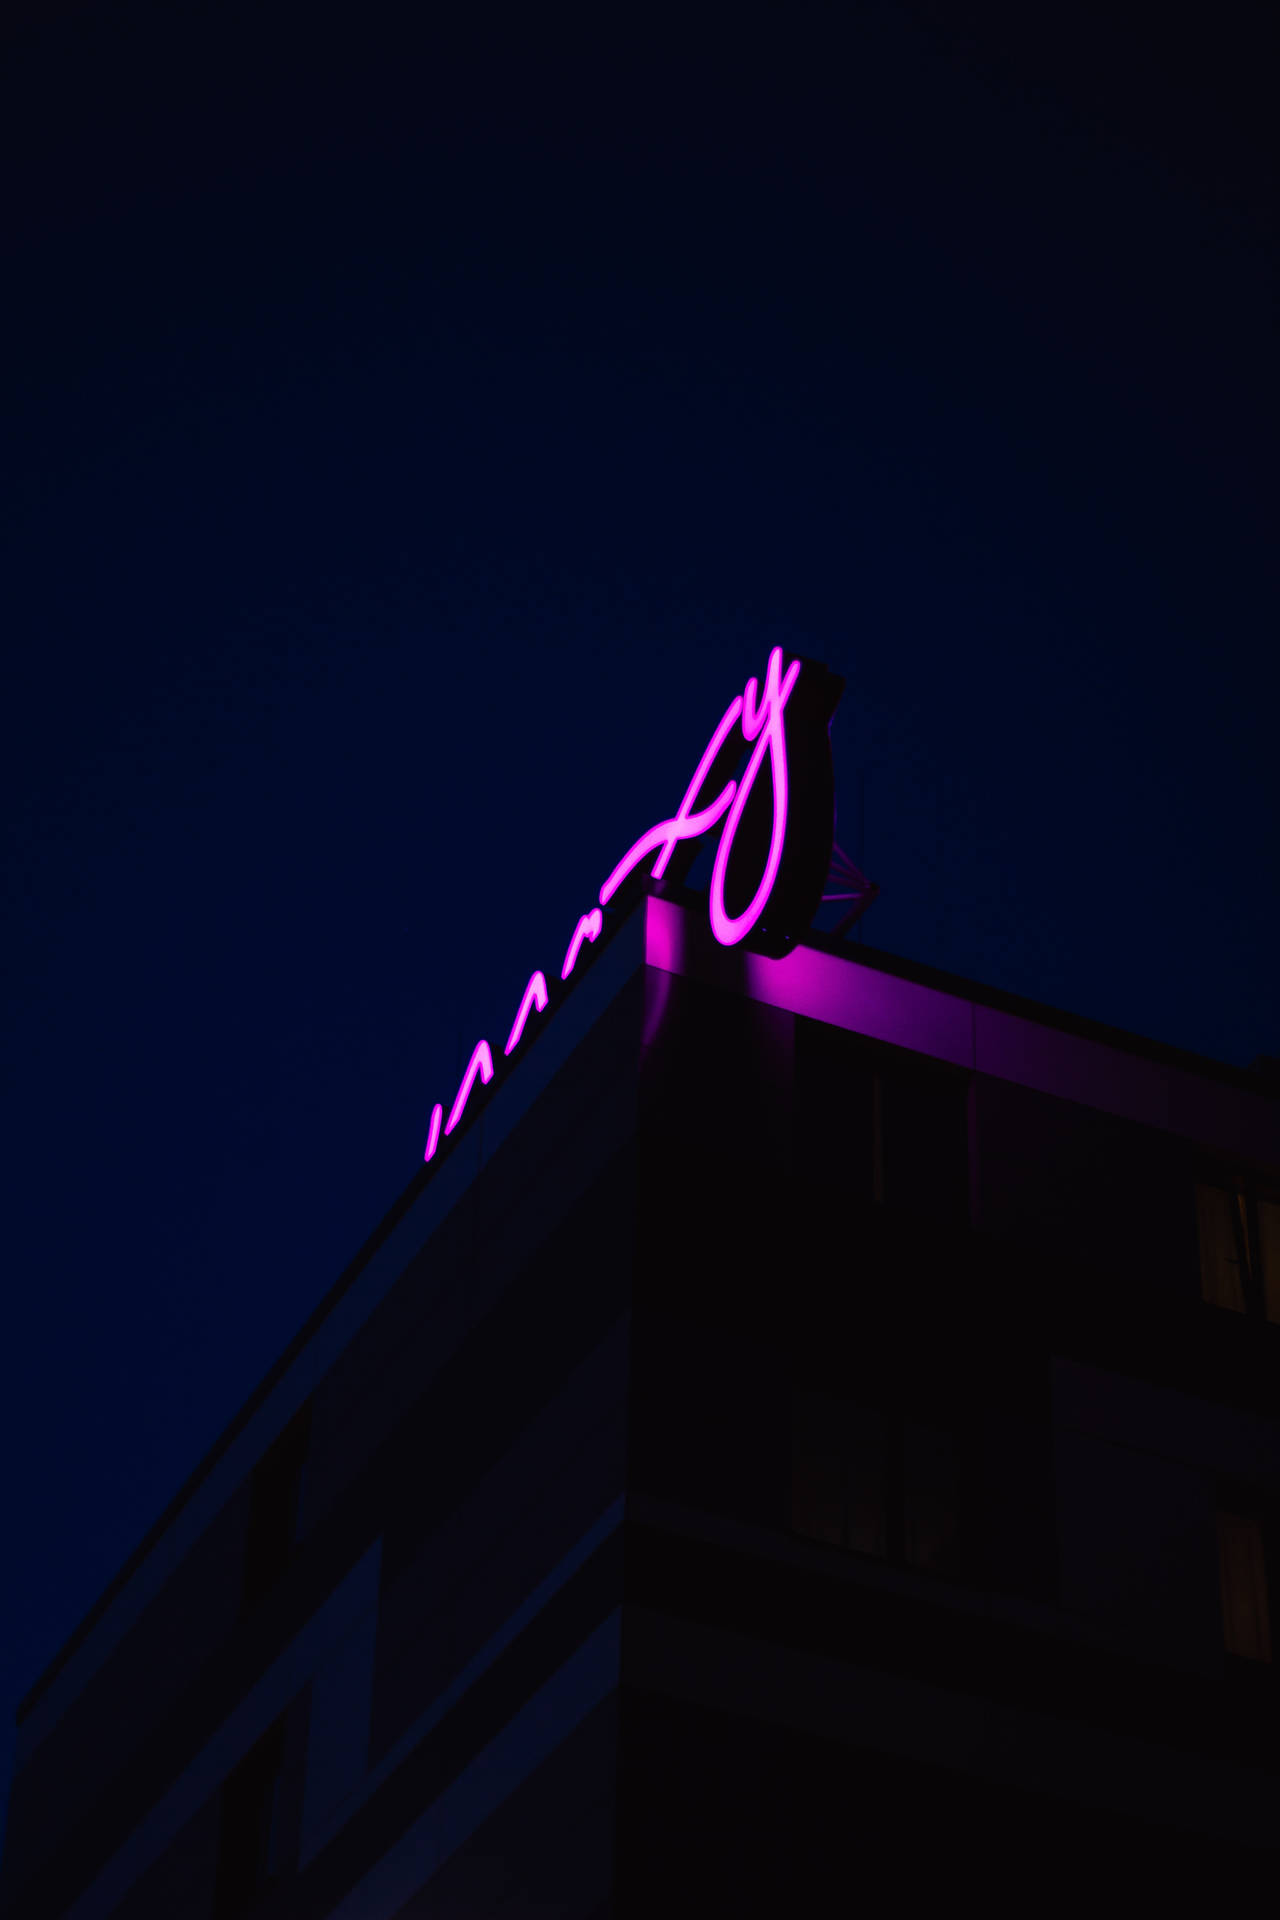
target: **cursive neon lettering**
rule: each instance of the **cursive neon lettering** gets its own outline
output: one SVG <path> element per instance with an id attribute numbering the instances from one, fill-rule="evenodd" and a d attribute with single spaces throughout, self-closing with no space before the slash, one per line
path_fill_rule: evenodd
<path id="1" fill-rule="evenodd" d="M 548 1004 L 548 991 L 545 977 L 541 970 L 537 968 L 530 978 L 521 1001 L 520 1006 L 504 1049 L 504 1055 L 509 1056 L 518 1044 L 523 1034 L 530 1012 L 536 1007 L 538 1011 L 545 1011 Z"/>
<path id="2" fill-rule="evenodd" d="M 561 971 L 561 981 L 567 980 L 574 968 L 584 940 L 594 943 L 601 933 L 603 926 L 603 914 L 598 906 L 581 916 L 570 942 Z"/>
<path id="3" fill-rule="evenodd" d="M 474 1049 L 445 1127 L 446 1135 L 451 1134 L 459 1123 L 478 1073 L 483 1084 L 488 1084 L 493 1079 L 494 1069 L 491 1051 L 486 1040 L 481 1039 Z"/>
<path id="4" fill-rule="evenodd" d="M 657 880 L 662 877 L 677 844 L 682 840 L 698 837 L 712 827 L 730 807 L 735 793 L 735 782 L 730 780 L 709 806 L 695 813 L 693 809 L 716 758 L 743 710 L 743 698 L 736 695 L 724 714 L 700 760 L 676 814 L 670 819 L 657 824 L 637 840 L 615 867 L 600 889 L 599 898 L 601 906 L 607 905 L 627 875 L 655 849 L 659 851 L 650 875 Z"/>
<path id="5" fill-rule="evenodd" d="M 744 696 L 742 723 L 745 739 L 757 743 L 733 799 L 718 845 L 710 884 L 709 913 L 713 935 L 724 946 L 738 943 L 753 929 L 764 911 L 781 866 L 785 842 L 788 793 L 788 776 L 783 711 L 801 670 L 799 660 L 782 676 L 782 648 L 772 650 L 766 672 L 764 694 L 757 706 L 757 681 L 749 679 Z M 773 789 L 773 815 L 769 851 L 761 881 L 748 907 L 739 915 L 728 914 L 723 893 L 735 835 L 764 758 L 769 757 Z"/>
<path id="6" fill-rule="evenodd" d="M 628 876 L 653 854 L 650 878 L 661 881 L 677 846 L 721 826 L 709 891 L 709 919 L 716 941 L 728 947 L 747 937 L 764 914 L 781 869 L 786 841 L 789 795 L 785 709 L 802 669 L 798 659 L 784 672 L 782 647 L 771 650 L 761 691 L 754 676 L 730 703 L 707 744 L 676 812 L 649 829 L 623 855 L 600 888 L 597 905 L 579 918 L 566 952 L 559 979 L 569 981 L 585 942 L 597 942 L 604 930 L 603 912 Z M 769 764 L 772 798 L 772 823 L 766 864 L 752 899 L 740 914 L 729 913 L 725 893 L 735 838 L 765 759 Z M 446 1137 L 460 1125 L 477 1076 L 485 1086 L 495 1078 L 491 1047 L 482 1038 L 473 1051 L 443 1130 Z M 697 806 L 717 759 L 740 723 L 743 742 L 752 749 L 741 779 L 729 779 L 708 805 Z M 536 968 L 528 981 L 504 1049 L 504 1058 L 512 1055 L 522 1040 L 532 1011 L 546 1012 L 550 998 L 545 974 Z M 438 1102 L 432 1109 L 423 1162 L 432 1162 L 442 1142 L 442 1108 Z"/>

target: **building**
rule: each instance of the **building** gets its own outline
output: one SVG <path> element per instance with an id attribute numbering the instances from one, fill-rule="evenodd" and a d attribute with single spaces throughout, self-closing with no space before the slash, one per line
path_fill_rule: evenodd
<path id="1" fill-rule="evenodd" d="M 1280 1840 L 1276 1665 L 1280 1456 L 1280 1099 L 1264 1080 L 819 936 L 781 956 L 715 942 L 701 895 L 643 896 L 584 958 L 582 978 L 448 1155 L 425 1167 L 23 1705 L 0 1902 L 6 1920 L 201 1920 L 837 1911 L 882 1888 L 900 1902 L 974 1895 L 1011 1912 L 1055 1893 L 1219 1896 L 1267 1866 Z"/>

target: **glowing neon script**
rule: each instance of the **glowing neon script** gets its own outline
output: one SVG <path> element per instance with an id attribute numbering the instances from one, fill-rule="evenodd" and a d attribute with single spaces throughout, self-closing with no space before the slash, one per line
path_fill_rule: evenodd
<path id="1" fill-rule="evenodd" d="M 732 802 L 717 850 L 710 887 L 709 912 L 713 934 L 722 945 L 734 945 L 748 934 L 763 914 L 780 869 L 785 842 L 788 795 L 788 775 L 783 711 L 800 673 L 800 661 L 793 662 L 784 679 L 781 674 L 782 650 L 776 647 L 771 653 L 766 674 L 764 696 L 757 708 L 755 678 L 748 680 L 744 696 L 741 728 L 748 743 L 757 743 Z M 729 916 L 724 903 L 724 885 L 734 838 L 757 775 L 767 752 L 769 757 L 773 791 L 772 832 L 764 874 L 748 907 L 738 916 Z"/>
<path id="2" fill-rule="evenodd" d="M 735 696 L 716 729 L 697 767 L 675 816 L 654 826 L 633 845 L 618 863 L 600 889 L 600 906 L 607 905 L 625 878 L 655 848 L 661 849 L 651 871 L 652 877 L 661 878 L 679 841 L 698 837 L 712 826 L 730 806 L 734 796 L 736 783 L 730 780 L 715 801 L 697 814 L 692 810 L 717 756 L 743 709 L 743 697 Z"/>
<path id="3" fill-rule="evenodd" d="M 655 849 L 660 849 L 650 874 L 660 880 L 679 841 L 700 837 L 728 813 L 718 846 L 710 890 L 710 916 L 713 933 L 722 946 L 737 944 L 754 928 L 765 910 L 782 862 L 787 825 L 788 777 L 783 711 L 800 674 L 801 662 L 796 660 L 783 676 L 781 647 L 770 652 L 763 697 L 758 699 L 754 676 L 726 710 L 699 763 L 676 815 L 650 829 L 628 850 L 600 889 L 600 905 L 607 905 L 623 879 Z M 773 817 L 769 851 L 763 876 L 749 906 L 740 915 L 730 916 L 724 902 L 725 880 L 737 830 L 765 755 L 769 757 L 773 791 Z M 730 779 L 709 806 L 693 811 L 702 787 L 739 717 L 746 743 L 757 742 L 740 784 Z"/>
<path id="4" fill-rule="evenodd" d="M 570 980 L 584 944 L 597 942 L 603 931 L 603 912 L 628 876 L 654 854 L 650 877 L 660 881 L 679 843 L 698 838 L 723 821 L 710 887 L 709 912 L 713 935 L 724 946 L 736 945 L 750 933 L 764 913 L 781 869 L 786 840 L 789 788 L 784 711 L 802 669 L 798 659 L 783 673 L 783 650 L 779 646 L 770 653 L 761 695 L 754 676 L 730 703 L 712 735 L 675 814 L 652 827 L 623 855 L 599 890 L 599 904 L 580 917 L 572 935 L 560 974 L 561 983 Z M 766 758 L 769 762 L 773 805 L 770 841 L 764 871 L 749 904 L 740 914 L 730 915 L 725 902 L 725 886 L 735 838 L 755 782 Z M 743 742 L 754 749 L 740 781 L 729 779 L 709 805 L 698 806 L 704 784 L 740 722 Z M 489 1042 L 481 1039 L 473 1051 L 442 1133 L 448 1137 L 461 1121 L 477 1077 L 487 1086 L 495 1075 Z M 522 1041 L 531 1011 L 546 1012 L 549 998 L 546 976 L 539 968 L 530 976 L 503 1053 L 509 1058 Z M 432 1110 L 423 1161 L 431 1162 L 440 1147 L 442 1107 L 437 1103 Z"/>
<path id="5" fill-rule="evenodd" d="M 584 941 L 595 942 L 603 929 L 603 914 L 597 906 L 581 917 L 570 942 L 561 971 L 561 981 L 567 980 L 572 972 Z"/>
<path id="6" fill-rule="evenodd" d="M 494 1074 L 492 1055 L 487 1041 L 481 1038 L 474 1049 L 445 1127 L 445 1134 L 451 1134 L 459 1123 L 478 1073 L 484 1085 L 491 1082 Z"/>
<path id="7" fill-rule="evenodd" d="M 545 977 L 541 970 L 537 968 L 531 976 L 521 1001 L 520 1006 L 504 1049 L 504 1055 L 509 1056 L 518 1044 L 523 1034 L 530 1012 L 536 1007 L 538 1011 L 545 1011 L 548 1004 L 548 992 Z"/>

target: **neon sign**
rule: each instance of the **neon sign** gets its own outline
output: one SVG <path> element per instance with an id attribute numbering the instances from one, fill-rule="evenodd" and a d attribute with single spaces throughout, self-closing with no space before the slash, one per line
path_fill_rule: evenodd
<path id="1" fill-rule="evenodd" d="M 784 952 L 809 924 L 820 900 L 833 852 L 834 792 L 828 728 L 844 683 L 816 663 L 795 659 L 784 669 L 783 648 L 773 648 L 761 688 L 754 676 L 729 704 L 703 752 L 676 812 L 647 830 L 626 851 L 600 887 L 597 903 L 578 918 L 553 990 L 559 998 L 574 975 L 584 948 L 607 938 L 606 915 L 628 883 L 672 884 L 683 876 L 696 853 L 695 844 L 720 824 L 709 889 L 709 919 L 715 939 L 730 947 L 753 935 L 766 951 Z M 486 1088 L 522 1045 L 532 1013 L 546 1014 L 553 1001 L 546 974 L 535 968 L 528 981 L 497 1068 L 487 1039 L 476 1042 L 446 1120 L 442 1102 L 432 1108 L 423 1159 L 429 1164 L 462 1124 L 478 1080 Z"/>

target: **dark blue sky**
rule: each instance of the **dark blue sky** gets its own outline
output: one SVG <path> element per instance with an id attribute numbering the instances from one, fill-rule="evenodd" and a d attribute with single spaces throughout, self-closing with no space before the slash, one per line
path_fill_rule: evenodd
<path id="1" fill-rule="evenodd" d="M 834 732 L 843 842 L 857 853 L 856 780 L 865 779 L 865 865 L 885 891 L 865 925 L 867 942 L 1235 1062 L 1276 1051 L 1276 289 L 1265 9 L 1225 9 L 1195 24 L 1090 6 L 916 4 L 691 15 L 466 11 L 466 25 L 428 30 L 370 6 L 334 26 L 272 7 L 41 6 L 8 26 L 0 74 L 0 158 L 5 186 L 2 473 L 5 1267 L 0 1402 L 4 1542 L 0 1706 L 25 1690 L 416 1167 L 427 1116 L 479 1033 L 504 1030 L 531 966 L 550 964 L 624 845 L 675 802 L 722 706 L 777 642 L 825 659 L 849 681 Z"/>

